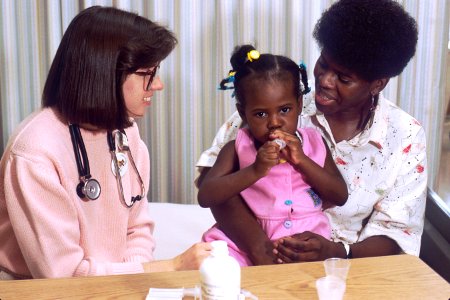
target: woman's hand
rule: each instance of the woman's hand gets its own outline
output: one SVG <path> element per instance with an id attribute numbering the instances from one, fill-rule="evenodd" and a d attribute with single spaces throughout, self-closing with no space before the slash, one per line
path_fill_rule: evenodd
<path id="1" fill-rule="evenodd" d="M 173 259 L 174 266 L 174 270 L 178 271 L 183 270 L 198 270 L 201 264 L 206 257 L 208 257 L 212 249 L 211 243 L 196 243 L 187 250 Z"/>
<path id="2" fill-rule="evenodd" d="M 278 240 L 274 243 L 275 248 L 274 251 L 278 258 L 278 263 L 286 263 L 323 260 L 332 257 L 345 257 L 345 251 L 342 245 L 328 240 L 320 235 L 305 230 L 305 232 L 288 237 L 282 238 Z"/>
<path id="3" fill-rule="evenodd" d="M 187 250 L 181 254 L 172 259 L 166 260 L 161 260 L 142 263 L 143 268 L 145 272 L 164 272 L 169 271 L 192 270 L 198 270 L 201 264 L 206 257 L 208 257 L 212 249 L 211 243 L 196 243 Z"/>
<path id="4" fill-rule="evenodd" d="M 275 248 L 274 253 L 278 258 L 278 263 L 285 263 L 311 261 L 324 260 L 333 257 L 346 258 L 346 253 L 345 248 L 341 243 L 337 243 L 330 241 L 319 235 L 311 232 L 304 232 L 292 236 L 279 239 L 274 244 Z M 403 250 L 398 246 L 397 242 L 386 236 L 372 236 L 360 242 L 352 244 L 352 257 L 355 258 L 401 254 Z"/>

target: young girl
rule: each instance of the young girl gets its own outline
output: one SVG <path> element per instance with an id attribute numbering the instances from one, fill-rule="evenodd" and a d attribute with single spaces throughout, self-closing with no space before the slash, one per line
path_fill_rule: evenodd
<path id="1" fill-rule="evenodd" d="M 215 164 L 199 184 L 198 202 L 203 208 L 222 204 L 230 198 L 240 193 L 270 239 L 274 240 L 300 232 L 311 231 L 330 239 L 330 228 L 328 220 L 321 210 L 322 201 L 328 201 L 334 205 L 344 205 L 348 195 L 346 184 L 334 163 L 330 153 L 319 132 L 310 128 L 297 128 L 298 120 L 302 105 L 302 94 L 309 91 L 305 66 L 299 66 L 289 58 L 268 54 L 259 55 L 253 46 L 245 45 L 236 48 L 230 60 L 233 69 L 227 78 L 221 82 L 221 89 L 229 89 L 228 83 L 234 82 L 234 93 L 237 100 L 236 107 L 241 117 L 247 126 L 239 130 L 236 139 L 227 143 L 220 152 Z M 204 234 L 203 239 L 209 241 L 221 239 L 228 242 L 230 252 L 239 262 L 241 266 L 252 265 L 245 253 L 219 229 L 215 226 Z"/>

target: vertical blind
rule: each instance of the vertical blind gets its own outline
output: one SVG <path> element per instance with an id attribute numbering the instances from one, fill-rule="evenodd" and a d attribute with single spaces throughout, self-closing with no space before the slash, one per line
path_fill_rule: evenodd
<path id="1" fill-rule="evenodd" d="M 165 85 L 165 89 L 157 94 L 146 116 L 138 121 L 143 139 L 149 147 L 152 168 L 149 201 L 183 203 L 196 203 L 196 190 L 193 183 L 196 176 L 195 163 L 201 152 L 210 145 L 217 129 L 234 110 L 234 102 L 229 91 L 217 91 L 217 85 L 230 69 L 229 58 L 234 47 L 246 43 L 253 43 L 261 53 L 268 52 L 289 56 L 297 62 L 304 61 L 308 67 L 308 75 L 312 77 L 312 68 L 320 53 L 312 37 L 314 25 L 321 14 L 333 1 L 329 0 L 109 0 L 62 1 L 52 0 L 32 1 L 2 0 L 0 10 L 0 65 L 0 112 L 1 116 L 0 145 L 2 152 L 11 133 L 26 116 L 40 107 L 43 85 L 52 60 L 64 32 L 71 20 L 80 10 L 93 5 L 112 6 L 134 12 L 166 26 L 176 33 L 179 43 L 174 52 L 163 62 L 159 73 Z M 385 95 L 414 116 L 423 124 L 427 131 L 430 187 L 434 184 L 440 157 L 442 125 L 445 112 L 445 72 L 450 3 L 446 0 L 423 1 L 417 0 L 404 0 L 400 2 L 419 24 L 419 42 L 415 56 L 401 76 L 392 79 L 385 90 Z"/>

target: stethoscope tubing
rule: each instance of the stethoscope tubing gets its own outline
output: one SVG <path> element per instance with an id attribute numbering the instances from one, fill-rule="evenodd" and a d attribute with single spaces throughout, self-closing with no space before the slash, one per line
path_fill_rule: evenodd
<path id="1" fill-rule="evenodd" d="M 78 125 L 73 124 L 69 124 L 69 129 L 71 133 L 71 138 L 74 152 L 77 164 L 78 174 L 79 172 L 80 179 L 88 179 L 91 177 L 90 172 L 89 162 L 88 160 L 87 153 L 83 139 L 82 139 L 80 130 Z M 81 157 L 79 156 L 81 151 Z"/>
<path id="2" fill-rule="evenodd" d="M 131 198 L 131 204 L 127 203 L 124 197 L 123 188 L 120 172 L 120 167 L 119 169 L 116 153 L 116 146 L 115 139 L 112 132 L 108 131 L 107 135 L 107 139 L 109 148 L 114 165 L 117 180 L 120 192 L 120 196 L 123 202 L 127 207 L 131 208 L 136 201 L 140 201 L 145 193 L 145 187 L 142 179 L 133 158 L 131 151 L 128 149 L 125 150 L 130 158 L 130 162 L 134 170 L 137 175 L 139 182 L 141 186 L 141 195 L 133 196 Z M 126 134 L 124 130 L 120 130 L 115 134 L 123 134 L 126 138 Z M 120 147 L 119 148 L 120 150 L 124 150 Z"/>
<path id="3" fill-rule="evenodd" d="M 136 201 L 140 201 L 145 196 L 145 187 L 130 150 L 128 144 L 125 131 L 122 129 L 116 131 L 114 135 L 111 131 L 107 131 L 107 141 L 109 149 L 114 166 L 115 175 L 120 193 L 120 197 L 124 205 L 130 208 L 133 206 Z M 96 200 L 100 195 L 101 191 L 101 187 L 99 182 L 91 177 L 88 156 L 79 126 L 76 124 L 69 124 L 69 129 L 77 166 L 80 182 L 76 188 L 78 196 L 82 199 L 86 197 L 91 200 Z M 141 194 L 136 196 L 131 196 L 131 202 L 129 205 L 125 200 L 119 165 L 116 153 L 116 146 L 118 147 L 120 151 L 126 151 L 133 169 L 137 175 L 141 188 Z M 116 144 L 115 138 L 119 138 L 118 145 Z"/>

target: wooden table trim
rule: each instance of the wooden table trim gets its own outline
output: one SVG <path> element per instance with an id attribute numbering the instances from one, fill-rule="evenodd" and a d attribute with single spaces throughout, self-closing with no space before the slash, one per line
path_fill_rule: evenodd
<path id="1" fill-rule="evenodd" d="M 0 281 L 0 300 L 19 299 L 144 299 L 150 287 L 167 288 L 193 287 L 199 283 L 199 271 L 184 271 L 182 272 L 169 272 L 75 278 L 23 280 L 13 281 Z M 347 281 L 347 289 L 344 299 L 419 299 L 448 300 L 450 296 L 450 285 L 422 261 L 418 257 L 407 255 L 392 256 L 357 259 L 351 259 L 351 266 Z M 261 299 L 317 299 L 315 281 L 319 278 L 325 276 L 322 262 L 249 267 L 242 269 L 242 287 L 250 291 Z"/>

